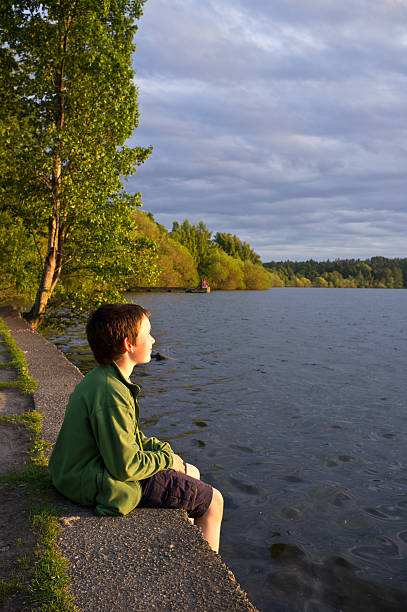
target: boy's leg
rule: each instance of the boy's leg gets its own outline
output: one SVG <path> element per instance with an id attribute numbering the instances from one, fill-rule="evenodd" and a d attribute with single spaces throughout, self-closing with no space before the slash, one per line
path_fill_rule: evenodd
<path id="1" fill-rule="evenodd" d="M 195 478 L 199 480 L 200 480 L 200 473 L 197 467 L 192 464 L 186 463 L 186 474 Z M 191 524 L 195 524 L 195 519 L 191 518 L 193 517 L 188 517 L 188 519 Z"/>
<path id="2" fill-rule="evenodd" d="M 220 528 L 223 514 L 223 498 L 219 491 L 204 482 L 189 475 L 189 469 L 187 475 L 170 469 L 160 471 L 153 476 L 141 482 L 143 493 L 139 506 L 144 507 L 183 508 L 188 512 L 189 516 L 195 519 L 195 524 L 201 528 L 204 537 L 215 552 L 219 549 Z M 197 467 L 191 466 L 198 473 Z"/>
<path id="3" fill-rule="evenodd" d="M 211 503 L 208 509 L 202 517 L 195 519 L 195 524 L 200 527 L 204 537 L 215 552 L 219 552 L 220 531 L 223 514 L 223 498 L 221 494 L 217 489 L 213 488 L 213 494 Z"/>
<path id="4" fill-rule="evenodd" d="M 219 547 L 221 522 L 223 515 L 223 498 L 221 494 L 218 490 L 213 488 L 213 494 L 211 503 L 205 514 L 200 518 L 195 519 L 189 518 L 190 522 L 200 527 L 204 537 L 208 542 L 214 551 L 218 553 Z M 194 465 L 187 463 L 187 475 L 188 475 L 200 480 L 200 472 Z"/>
<path id="5" fill-rule="evenodd" d="M 191 464 L 187 463 L 186 464 L 187 469 L 186 473 L 187 475 L 197 479 L 200 480 L 200 473 L 197 467 Z"/>

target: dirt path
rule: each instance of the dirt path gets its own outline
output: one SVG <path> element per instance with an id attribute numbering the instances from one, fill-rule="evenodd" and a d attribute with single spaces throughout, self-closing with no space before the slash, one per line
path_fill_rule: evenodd
<path id="1" fill-rule="evenodd" d="M 18 589 L 12 587 L 18 583 L 22 587 L 27 587 L 31 580 L 32 574 L 29 560 L 31 556 L 35 542 L 30 527 L 29 515 L 30 497 L 27 485 L 22 483 L 10 484 L 3 482 L 0 486 L 0 575 L 2 582 L 2 591 L 0 591 L 0 610 L 9 611 L 17 610 L 23 612 L 31 609 L 29 598 L 22 588 Z M 11 476 L 30 462 L 27 452 L 30 446 L 30 437 L 25 427 L 11 423 L 0 422 L 0 476 Z M 34 408 L 32 396 L 24 396 L 18 389 L 0 388 L 0 416 L 9 416 L 21 414 Z M 9 382 L 17 378 L 16 370 L 0 368 L 0 382 Z M 0 363 L 8 363 L 11 359 L 10 354 L 4 344 L 0 342 Z"/>

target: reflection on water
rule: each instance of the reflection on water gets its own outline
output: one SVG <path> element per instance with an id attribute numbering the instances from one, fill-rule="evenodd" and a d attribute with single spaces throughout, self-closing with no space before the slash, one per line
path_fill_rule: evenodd
<path id="1" fill-rule="evenodd" d="M 155 349 L 169 357 L 135 369 L 134 378 L 144 389 L 140 400 L 144 431 L 172 441 L 174 449 L 201 468 L 201 476 L 225 493 L 225 515 L 220 552 L 260 611 L 404 611 L 407 606 L 407 509 L 405 377 L 407 350 L 407 291 L 386 290 L 273 289 L 267 292 L 216 292 L 206 295 L 182 294 L 138 294 L 133 298 L 151 311 Z M 84 371 L 94 366 L 81 326 L 46 334 Z"/>

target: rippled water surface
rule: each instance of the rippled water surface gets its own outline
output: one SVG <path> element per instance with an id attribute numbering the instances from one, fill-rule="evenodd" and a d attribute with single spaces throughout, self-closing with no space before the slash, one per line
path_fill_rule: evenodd
<path id="1" fill-rule="evenodd" d="M 169 358 L 136 368 L 133 379 L 142 385 L 141 411 L 144 432 L 172 441 L 174 449 L 200 468 L 202 477 L 224 492 L 225 514 L 220 552 L 259 611 L 403 611 L 407 609 L 407 415 L 406 410 L 407 290 L 385 290 L 277 288 L 266 292 L 216 292 L 209 294 L 136 294 L 130 297 L 150 310 L 156 349 Z M 47 335 L 84 371 L 93 365 L 81 329 L 70 328 L 61 334 L 48 329 Z"/>

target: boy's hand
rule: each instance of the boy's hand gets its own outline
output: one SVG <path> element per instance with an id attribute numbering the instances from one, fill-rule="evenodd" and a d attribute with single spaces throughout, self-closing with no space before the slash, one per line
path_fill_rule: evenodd
<path id="1" fill-rule="evenodd" d="M 172 469 L 184 473 L 186 473 L 185 467 L 185 463 L 182 458 L 178 455 L 174 453 L 172 453 L 173 462 Z"/>

